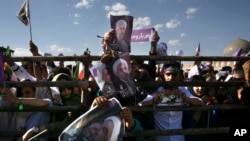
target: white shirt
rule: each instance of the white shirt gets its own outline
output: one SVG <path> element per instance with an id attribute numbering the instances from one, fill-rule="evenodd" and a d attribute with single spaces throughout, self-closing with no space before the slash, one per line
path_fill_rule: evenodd
<path id="1" fill-rule="evenodd" d="M 162 112 L 154 112 L 154 123 L 155 129 L 163 130 L 170 129 L 182 129 L 182 122 L 183 112 L 181 111 L 166 111 Z M 169 136 L 156 136 L 155 139 L 157 141 L 184 141 L 184 135 L 173 135 Z M 152 99 L 156 94 L 160 92 L 164 89 L 163 87 L 159 87 L 156 92 L 151 95 L 150 95 L 143 100 L 144 101 L 152 100 Z M 160 103 L 156 105 L 158 106 L 181 106 L 185 104 L 182 102 L 177 102 L 179 103 L 170 104 Z M 188 97 L 195 97 L 184 87 L 177 87 Z"/>

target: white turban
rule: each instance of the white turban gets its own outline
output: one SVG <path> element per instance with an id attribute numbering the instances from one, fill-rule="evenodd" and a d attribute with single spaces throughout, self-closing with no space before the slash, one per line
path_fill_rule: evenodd
<path id="1" fill-rule="evenodd" d="M 127 68 L 128 66 L 128 65 L 126 61 L 126 60 L 119 58 L 121 59 L 116 60 L 114 64 L 113 65 L 113 73 L 117 76 L 118 75 L 117 72 L 118 66 L 123 63 L 126 64 Z"/>
<path id="2" fill-rule="evenodd" d="M 117 116 L 112 116 L 105 119 L 106 120 L 111 120 L 113 122 L 114 126 L 112 130 L 111 131 L 109 128 L 108 133 L 107 141 L 118 141 L 118 137 L 120 133 L 121 129 L 120 131 L 121 125 L 121 119 Z"/>
<path id="3" fill-rule="evenodd" d="M 124 24 L 125 24 L 126 28 L 127 26 L 127 22 L 125 20 L 121 19 L 122 20 L 118 20 L 116 23 L 116 29 L 119 25 Z"/>

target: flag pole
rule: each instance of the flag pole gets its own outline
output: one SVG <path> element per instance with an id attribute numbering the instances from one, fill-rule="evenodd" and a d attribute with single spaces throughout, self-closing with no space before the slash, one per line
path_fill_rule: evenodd
<path id="1" fill-rule="evenodd" d="M 32 31 L 31 24 L 30 11 L 29 0 L 27 0 L 27 4 L 28 14 L 29 23 L 30 37 L 31 42 L 32 40 Z"/>
<path id="2" fill-rule="evenodd" d="M 29 25 L 30 35 L 30 39 L 32 42 L 32 36 L 31 23 L 30 16 L 29 18 Z"/>

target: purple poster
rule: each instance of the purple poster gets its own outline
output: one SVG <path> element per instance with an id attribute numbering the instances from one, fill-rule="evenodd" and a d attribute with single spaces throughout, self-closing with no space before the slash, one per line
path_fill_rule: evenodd
<path id="1" fill-rule="evenodd" d="M 131 42 L 146 42 L 151 41 L 152 38 L 154 33 L 154 28 L 148 28 L 144 29 L 139 29 L 133 30 L 131 37 Z"/>

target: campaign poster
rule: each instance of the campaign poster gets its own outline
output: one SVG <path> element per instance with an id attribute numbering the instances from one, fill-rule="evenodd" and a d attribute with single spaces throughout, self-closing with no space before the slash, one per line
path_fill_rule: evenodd
<path id="1" fill-rule="evenodd" d="M 111 28 L 115 30 L 116 38 L 116 40 L 115 45 L 111 45 L 112 49 L 116 51 L 122 52 L 126 52 L 130 53 L 131 51 L 131 37 L 133 26 L 133 17 L 131 16 L 126 15 L 122 15 L 116 16 L 112 15 L 111 14 L 110 19 Z"/>
<path id="2" fill-rule="evenodd" d="M 147 42 L 152 41 L 152 40 L 155 30 L 154 28 L 146 28 L 142 29 L 134 29 L 132 32 L 131 38 L 131 42 Z"/>
<path id="3" fill-rule="evenodd" d="M 98 63 L 94 65 L 89 69 L 91 74 L 95 80 L 98 86 L 102 92 L 102 93 L 105 97 L 110 98 L 114 96 L 115 96 L 116 92 L 117 92 L 115 87 L 113 83 L 110 75 L 107 68 L 106 69 L 106 65 L 104 63 L 98 62 Z"/>
<path id="4" fill-rule="evenodd" d="M 89 110 L 78 118 L 73 122 L 61 133 L 59 137 L 59 141 L 122 141 L 123 134 L 125 133 L 125 128 L 122 123 L 120 115 L 121 107 L 122 109 L 121 105 L 117 99 L 113 98 L 112 97 L 109 101 L 110 108 L 104 109 L 97 106 L 94 107 Z"/>
<path id="5" fill-rule="evenodd" d="M 131 67 L 129 53 L 118 53 L 120 54 L 116 54 L 116 56 L 111 59 L 112 60 L 107 63 L 106 64 L 106 68 L 107 68 L 110 75 L 113 83 L 117 91 L 117 97 L 120 98 L 124 99 L 129 98 L 134 95 L 136 91 L 135 86 L 135 84 L 131 74 L 132 69 Z"/>

